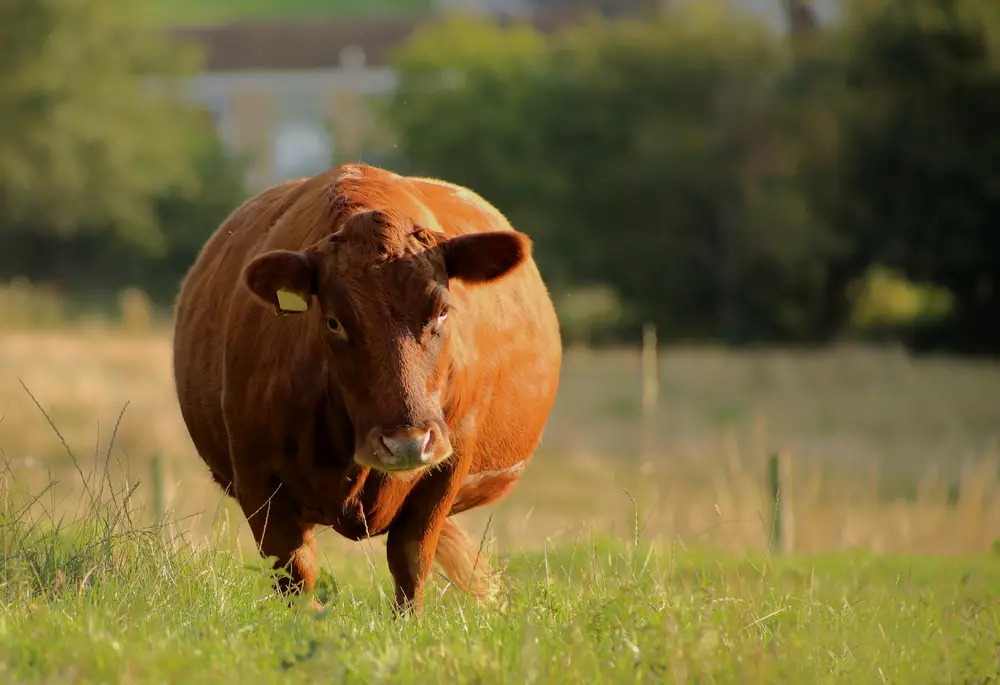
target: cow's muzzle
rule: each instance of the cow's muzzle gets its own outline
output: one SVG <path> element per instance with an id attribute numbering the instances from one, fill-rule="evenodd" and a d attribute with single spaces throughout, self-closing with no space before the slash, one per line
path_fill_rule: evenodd
<path id="1" fill-rule="evenodd" d="M 355 455 L 355 460 L 362 465 L 388 472 L 417 470 L 437 464 L 450 456 L 452 447 L 446 433 L 437 422 L 431 421 L 422 426 L 407 426 L 387 431 L 379 428 L 370 431 L 365 442 L 365 448 Z"/>

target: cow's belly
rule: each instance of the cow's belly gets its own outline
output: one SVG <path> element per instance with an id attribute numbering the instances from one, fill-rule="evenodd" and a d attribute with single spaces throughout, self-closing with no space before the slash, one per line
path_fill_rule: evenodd
<path id="1" fill-rule="evenodd" d="M 455 514 L 491 503 L 504 496 L 520 478 L 526 466 L 526 461 L 522 461 L 504 469 L 493 471 L 484 471 L 468 475 L 465 479 L 461 488 L 451 508 L 451 514 Z"/>

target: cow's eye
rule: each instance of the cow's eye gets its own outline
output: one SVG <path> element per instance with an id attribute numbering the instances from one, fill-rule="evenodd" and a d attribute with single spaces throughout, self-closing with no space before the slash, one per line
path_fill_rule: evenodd
<path id="1" fill-rule="evenodd" d="M 438 332 L 448 316 L 448 310 L 442 310 L 435 315 L 428 323 L 427 327 L 433 332 Z"/>
<path id="2" fill-rule="evenodd" d="M 346 331 L 340 320 L 334 317 L 327 317 L 326 322 L 327 328 L 334 334 L 342 338 L 346 338 Z"/>

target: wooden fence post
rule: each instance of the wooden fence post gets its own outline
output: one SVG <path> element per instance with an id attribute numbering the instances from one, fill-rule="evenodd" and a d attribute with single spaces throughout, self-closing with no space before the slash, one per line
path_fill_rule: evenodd
<path id="1" fill-rule="evenodd" d="M 651 323 L 647 323 L 643 326 L 642 347 L 642 407 L 644 419 L 648 419 L 655 410 L 658 400 L 659 391 L 657 337 L 655 326 Z"/>
<path id="2" fill-rule="evenodd" d="M 794 523 L 792 503 L 792 482 L 791 459 L 787 454 L 780 452 L 774 452 L 768 458 L 768 483 L 772 506 L 771 517 L 772 527 L 769 545 L 771 551 L 777 551 L 783 553 L 791 553 L 794 548 Z"/>
<path id="3" fill-rule="evenodd" d="M 162 457 L 158 454 L 153 456 L 151 466 L 151 483 L 153 491 L 153 507 L 155 519 L 161 521 L 165 511 Z"/>
<path id="4" fill-rule="evenodd" d="M 657 339 L 655 327 L 652 323 L 646 323 L 643 327 L 641 356 L 642 410 L 640 432 L 641 445 L 640 450 L 640 469 L 641 473 L 648 475 L 652 469 L 654 449 L 654 416 L 658 402 L 659 389 L 658 374 L 658 360 Z"/>

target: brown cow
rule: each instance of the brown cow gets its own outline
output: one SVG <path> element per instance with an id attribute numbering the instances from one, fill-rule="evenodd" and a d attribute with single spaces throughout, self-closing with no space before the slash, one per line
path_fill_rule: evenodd
<path id="1" fill-rule="evenodd" d="M 217 482 L 239 501 L 263 556 L 274 555 L 291 577 L 276 581 L 280 592 L 312 591 L 315 581 L 313 527 L 325 524 L 352 541 L 387 533 L 387 558 L 399 611 L 421 611 L 424 586 L 435 558 L 451 581 L 479 599 L 493 591 L 487 565 L 450 516 L 498 500 L 514 485 L 537 446 L 556 394 L 562 358 L 560 334 L 552 303 L 531 255 L 531 240 L 514 230 L 498 210 L 469 189 L 441 181 L 404 176 L 371 166 L 349 163 L 319 175 L 274 186 L 245 202 L 211 235 L 182 283 L 176 306 L 174 373 L 181 412 L 195 446 Z"/>

